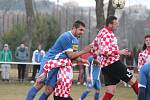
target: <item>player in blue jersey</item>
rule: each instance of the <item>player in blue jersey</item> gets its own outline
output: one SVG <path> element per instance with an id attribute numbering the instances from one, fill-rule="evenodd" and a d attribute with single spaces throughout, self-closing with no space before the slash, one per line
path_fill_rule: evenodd
<path id="1" fill-rule="evenodd" d="M 139 83 L 138 88 L 139 86 L 138 100 L 150 100 L 150 63 L 143 65 L 143 67 L 141 67 L 139 77 Z"/>
<path id="2" fill-rule="evenodd" d="M 86 46 L 84 49 L 79 52 L 77 52 L 78 50 L 79 40 L 77 39 L 81 36 L 80 35 L 84 34 L 85 30 L 85 24 L 81 21 L 75 21 L 71 30 L 71 31 L 66 32 L 62 33 L 56 41 L 54 45 L 49 50 L 45 55 L 41 63 L 40 71 L 39 73 L 39 77 L 43 72 L 43 68 L 46 62 L 50 60 L 68 59 L 75 59 L 84 54 L 90 51 L 90 50 L 92 46 L 90 45 Z M 57 82 L 57 75 L 59 68 L 53 68 L 50 72 L 49 70 L 48 77 L 44 80 L 40 82 L 38 80 L 34 85 L 28 92 L 27 97 L 26 95 L 26 100 L 33 100 L 38 91 L 45 85 L 46 85 L 45 89 L 46 91 L 41 95 L 39 99 L 42 100 L 46 100 L 48 97 L 53 91 Z M 82 60 L 81 58 L 80 60 Z"/>
<path id="3" fill-rule="evenodd" d="M 91 55 L 88 59 L 89 63 L 90 63 L 90 67 L 86 67 L 87 82 L 87 88 L 82 94 L 80 98 L 80 100 L 84 100 L 86 97 L 94 87 L 95 90 L 95 92 L 94 99 L 92 100 L 99 100 L 99 94 L 101 85 L 100 76 L 101 69 L 99 65 L 98 64 L 94 64 L 93 61 L 94 60 L 92 56 Z"/>

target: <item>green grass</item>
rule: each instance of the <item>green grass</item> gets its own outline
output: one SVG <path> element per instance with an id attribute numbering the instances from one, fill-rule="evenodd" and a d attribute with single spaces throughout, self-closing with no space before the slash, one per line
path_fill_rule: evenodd
<path id="1" fill-rule="evenodd" d="M 25 100 L 25 97 L 28 90 L 32 85 L 33 84 L 27 83 L 29 82 L 22 84 L 16 82 L 14 83 L 2 83 L 1 81 L 0 86 L 0 100 Z M 119 85 L 118 84 L 116 93 L 112 100 L 136 100 L 137 98 L 135 94 L 134 93 L 131 88 L 126 88 L 121 85 Z M 80 95 L 81 95 L 85 88 L 85 87 L 81 85 L 77 85 L 75 83 L 72 87 L 71 92 L 71 94 L 74 99 L 75 100 L 79 100 Z M 92 91 L 85 100 L 93 100 L 94 92 L 95 91 Z M 101 95 L 100 100 L 101 100 L 101 98 L 104 93 L 104 87 L 102 87 L 101 90 Z M 36 100 L 38 100 L 38 96 L 40 95 L 43 90 L 43 88 L 37 95 L 35 99 Z M 48 100 L 53 100 L 51 95 Z"/>
<path id="2" fill-rule="evenodd" d="M 28 89 L 30 89 L 33 84 L 31 84 L 28 82 L 21 84 L 14 80 L 17 80 L 17 71 L 14 67 L 14 69 L 11 69 L 10 75 L 11 77 L 11 81 L 13 82 L 9 83 L 5 83 L 0 81 L 0 100 L 25 100 L 25 97 L 27 93 Z M 137 98 L 137 97 L 133 91 L 132 88 L 126 88 L 121 84 L 120 83 L 117 87 L 117 91 L 116 91 L 115 95 L 112 100 L 136 100 Z M 85 86 L 73 84 L 71 90 L 71 94 L 74 99 L 75 100 L 79 100 L 79 98 L 84 90 L 85 88 L 86 90 Z M 93 99 L 94 95 L 94 91 L 92 91 L 85 100 L 95 100 Z M 101 99 L 104 94 L 104 89 L 105 91 L 104 87 L 102 87 L 100 92 L 101 92 L 100 100 L 101 100 Z M 44 87 L 37 95 L 35 99 L 36 100 L 38 100 L 39 95 L 41 94 L 44 89 Z M 79 73 L 74 73 L 74 80 L 77 80 L 78 74 Z M 53 100 L 52 98 L 54 97 L 50 96 L 48 100 Z M 27 76 L 30 77 L 31 77 L 31 73 Z M 138 77 L 137 75 L 136 73 L 136 77 Z"/>

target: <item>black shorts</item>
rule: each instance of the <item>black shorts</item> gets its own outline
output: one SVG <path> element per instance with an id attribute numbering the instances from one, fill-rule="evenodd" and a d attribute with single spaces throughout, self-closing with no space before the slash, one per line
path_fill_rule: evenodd
<path id="1" fill-rule="evenodd" d="M 124 81 L 125 82 L 129 82 L 129 81 L 133 76 L 129 69 L 127 69 L 127 68 L 120 60 L 112 64 L 102 68 L 102 73 L 104 76 L 105 86 L 111 85 L 115 85 L 120 82 L 120 80 Z"/>
<path id="2" fill-rule="evenodd" d="M 67 98 L 64 97 L 54 96 L 54 100 L 73 100 L 72 97 L 65 97 Z"/>

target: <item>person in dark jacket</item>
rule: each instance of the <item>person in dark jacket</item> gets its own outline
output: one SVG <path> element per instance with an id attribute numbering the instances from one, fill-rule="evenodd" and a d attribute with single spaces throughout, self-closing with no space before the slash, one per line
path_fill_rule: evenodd
<path id="1" fill-rule="evenodd" d="M 24 62 L 28 61 L 29 58 L 29 54 L 28 47 L 27 48 L 23 42 L 22 45 L 21 43 L 19 47 L 17 47 L 15 54 L 16 60 L 19 62 Z M 18 78 L 20 82 L 24 82 L 24 78 L 26 69 L 26 64 L 18 64 Z"/>

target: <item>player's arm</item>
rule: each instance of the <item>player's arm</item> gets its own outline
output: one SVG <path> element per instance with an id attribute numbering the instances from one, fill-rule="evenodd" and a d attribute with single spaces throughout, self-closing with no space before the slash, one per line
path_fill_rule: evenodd
<path id="1" fill-rule="evenodd" d="M 68 51 L 66 51 L 66 53 L 70 59 L 74 60 L 75 59 L 76 59 L 82 55 L 87 53 L 90 52 L 91 48 L 92 50 L 92 45 L 88 45 L 84 47 L 85 48 L 78 52 Z"/>

